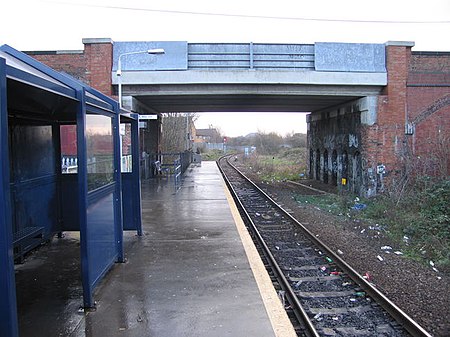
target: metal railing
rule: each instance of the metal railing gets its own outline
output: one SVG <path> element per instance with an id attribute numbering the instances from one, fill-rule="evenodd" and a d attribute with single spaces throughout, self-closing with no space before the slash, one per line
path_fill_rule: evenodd
<path id="1" fill-rule="evenodd" d="M 287 70 L 314 70 L 314 61 L 315 53 L 313 44 L 269 44 L 247 43 L 221 43 L 217 44 L 205 43 L 188 43 L 188 69 L 213 69 L 220 70 L 239 69 L 246 70 L 244 69 Z"/>
<path id="2" fill-rule="evenodd" d="M 146 154 L 141 160 L 141 175 L 143 179 L 147 179 L 159 175 L 163 175 L 174 178 L 176 184 L 180 184 L 182 175 L 192 162 L 192 152 L 186 151 L 185 152 L 173 153 L 160 153 Z"/>

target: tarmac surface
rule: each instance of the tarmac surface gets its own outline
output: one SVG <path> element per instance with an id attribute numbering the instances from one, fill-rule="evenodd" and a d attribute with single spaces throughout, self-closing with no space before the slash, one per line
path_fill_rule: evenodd
<path id="1" fill-rule="evenodd" d="M 56 238 L 29 256 L 24 264 L 16 266 L 16 278 L 20 336 L 40 337 L 63 336 L 113 336 L 155 336 L 159 337 L 186 336 L 256 336 L 260 337 L 285 336 L 295 336 L 262 264 L 254 250 L 242 224 L 238 220 L 215 162 L 204 162 L 200 165 L 191 166 L 185 174 L 180 188 L 176 188 L 173 180 L 166 178 L 144 181 L 142 185 L 142 214 L 144 235 L 138 238 L 134 232 L 127 232 L 124 239 L 127 262 L 115 265 L 97 287 L 94 297 L 97 302 L 96 310 L 84 312 L 80 307 L 82 303 L 78 233 L 69 232 L 61 239 Z"/>

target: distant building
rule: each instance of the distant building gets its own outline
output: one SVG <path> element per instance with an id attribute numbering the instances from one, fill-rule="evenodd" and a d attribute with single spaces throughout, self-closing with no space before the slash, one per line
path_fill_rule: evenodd
<path id="1" fill-rule="evenodd" d="M 222 143 L 223 141 L 222 137 L 216 128 L 209 128 L 207 129 L 196 129 L 196 135 L 194 141 L 196 143 Z"/>
<path id="2" fill-rule="evenodd" d="M 219 150 L 223 150 L 224 143 L 223 142 L 223 137 L 217 129 L 211 127 L 207 129 L 195 129 L 194 140 L 194 150 L 197 151 L 211 150 L 215 149 Z"/>

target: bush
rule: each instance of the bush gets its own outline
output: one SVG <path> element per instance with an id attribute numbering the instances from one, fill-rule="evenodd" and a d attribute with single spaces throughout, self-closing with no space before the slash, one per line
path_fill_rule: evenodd
<path id="1" fill-rule="evenodd" d="M 364 218 L 387 224 L 388 235 L 395 241 L 403 245 L 403 249 L 410 257 L 427 262 L 431 260 L 437 265 L 450 271 L 450 180 L 446 179 L 437 180 L 427 177 L 416 181 L 400 200 L 395 200 L 386 195 L 375 198 L 367 201 L 368 207 L 359 215 Z"/>

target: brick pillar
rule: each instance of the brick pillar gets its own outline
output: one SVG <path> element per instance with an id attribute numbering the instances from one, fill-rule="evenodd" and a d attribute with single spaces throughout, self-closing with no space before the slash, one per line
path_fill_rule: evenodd
<path id="1" fill-rule="evenodd" d="M 86 68 L 87 72 L 86 77 L 88 84 L 92 87 L 109 96 L 113 95 L 111 78 L 113 51 L 113 43 L 111 39 L 107 38 L 82 39 L 84 46 L 84 53 L 86 60 Z"/>
<path id="2" fill-rule="evenodd" d="M 389 185 L 397 179 L 402 172 L 406 148 L 405 128 L 407 103 L 407 83 L 411 53 L 411 49 L 415 43 L 409 42 L 386 42 L 386 51 L 387 85 L 382 93 L 378 98 L 377 119 L 375 124 L 364 127 L 362 131 L 365 156 L 365 167 L 368 171 L 367 174 L 377 180 L 377 190 L 384 189 L 385 184 Z M 386 174 L 377 174 L 377 166 L 385 165 L 386 170 Z"/>

